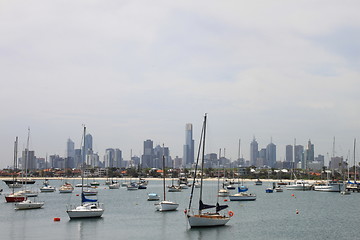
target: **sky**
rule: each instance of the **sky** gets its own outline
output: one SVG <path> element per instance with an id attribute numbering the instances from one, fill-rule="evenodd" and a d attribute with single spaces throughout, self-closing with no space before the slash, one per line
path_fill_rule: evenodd
<path id="1" fill-rule="evenodd" d="M 225 151 L 225 157 L 235 160 L 238 156 L 239 142 L 241 138 L 241 155 L 249 160 L 250 143 L 255 136 L 261 149 L 272 141 L 277 147 L 277 160 L 285 159 L 285 145 L 297 143 L 305 146 L 310 138 L 315 147 L 315 154 L 325 155 L 326 162 L 335 150 L 337 156 L 352 157 L 354 138 L 360 138 L 360 24 L 360 1 L 294 1 L 290 0 L 220 1 L 205 0 L 191 1 L 177 0 L 171 1 L 79 0 L 75 1 L 57 0 L 0 0 L 0 168 L 12 165 L 14 137 L 19 136 L 19 152 L 25 148 L 28 130 L 30 126 L 30 150 L 34 150 L 37 157 L 55 154 L 65 156 L 67 139 L 71 138 L 79 149 L 83 123 L 94 138 L 93 148 L 102 158 L 106 148 L 118 148 L 122 150 L 124 160 L 128 160 L 131 154 L 140 156 L 143 150 L 143 141 L 150 139 L 156 144 L 168 146 L 172 156 L 182 157 L 186 123 L 193 123 L 194 144 L 198 144 L 204 113 L 208 114 L 207 152 Z"/>

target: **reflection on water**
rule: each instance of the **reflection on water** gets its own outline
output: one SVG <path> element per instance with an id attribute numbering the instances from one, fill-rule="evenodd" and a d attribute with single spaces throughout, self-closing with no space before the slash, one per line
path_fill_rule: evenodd
<path id="1" fill-rule="evenodd" d="M 84 239 L 94 238 L 98 233 L 97 229 L 102 227 L 99 225 L 104 222 L 104 218 L 79 218 L 77 219 L 69 219 L 67 222 L 67 229 L 72 229 L 71 234 L 72 235 L 68 237 L 74 237 L 81 240 Z"/>

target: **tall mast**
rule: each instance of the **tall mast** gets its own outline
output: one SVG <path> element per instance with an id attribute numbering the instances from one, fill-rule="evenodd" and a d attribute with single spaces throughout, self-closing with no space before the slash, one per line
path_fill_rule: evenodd
<path id="1" fill-rule="evenodd" d="M 26 191 L 27 177 L 27 171 L 29 159 L 29 143 L 30 131 L 30 127 L 28 127 L 28 133 L 27 142 L 26 153 L 25 168 L 25 189 Z"/>
<path id="2" fill-rule="evenodd" d="M 83 195 L 84 176 L 82 175 L 84 175 L 84 171 L 85 157 L 83 157 L 83 161 L 84 160 L 82 164 L 81 174 L 82 178 L 81 191 Z M 83 151 L 84 156 L 86 156 L 85 153 L 85 141 L 86 131 L 86 127 L 87 126 L 83 125 L 83 142 L 84 146 L 83 144 L 84 153 Z M 82 200 L 82 197 L 81 198 Z"/>
<path id="3" fill-rule="evenodd" d="M 16 139 L 14 145 L 14 165 L 13 180 L 13 187 L 12 191 L 14 195 L 14 188 L 15 184 L 18 184 L 15 181 L 15 176 L 17 169 L 17 152 L 18 142 L 18 138 L 16 135 Z"/>
<path id="4" fill-rule="evenodd" d="M 356 137 L 354 140 L 354 172 L 355 170 L 354 179 L 355 184 L 356 183 L 356 179 L 357 175 L 356 177 L 357 174 L 356 167 L 355 152 L 356 146 L 355 148 L 356 144 Z"/>
<path id="5" fill-rule="evenodd" d="M 164 148 L 164 143 L 163 145 L 163 150 L 162 148 L 163 154 L 162 158 L 163 162 L 163 197 L 164 199 L 163 198 L 164 202 L 166 200 L 166 196 L 165 183 L 165 163 Z"/>
<path id="6" fill-rule="evenodd" d="M 204 164 L 205 148 L 205 142 L 206 128 L 206 124 L 207 114 L 205 114 L 204 119 L 203 127 L 203 131 L 202 148 L 202 156 L 201 173 L 201 180 L 200 197 L 200 201 L 202 201 L 203 184 L 203 174 Z"/>

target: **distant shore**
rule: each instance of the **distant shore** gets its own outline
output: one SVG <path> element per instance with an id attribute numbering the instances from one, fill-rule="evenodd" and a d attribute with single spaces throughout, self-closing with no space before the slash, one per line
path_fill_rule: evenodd
<path id="1" fill-rule="evenodd" d="M 72 180 L 70 179 L 77 180 L 81 180 L 81 177 L 30 177 L 26 179 L 37 180 L 46 180 L 44 179 L 52 180 L 62 180 L 67 179 Z M 134 177 L 130 178 L 103 178 L 105 177 L 100 178 L 96 177 L 97 178 L 90 177 L 85 179 L 91 179 L 96 180 L 105 181 L 109 179 L 123 180 L 125 181 L 139 179 Z M 294 182 L 294 180 L 282 179 L 284 180 L 276 179 L 260 179 L 261 181 L 266 182 L 283 182 L 285 183 Z M 164 180 L 161 178 L 145 178 L 144 179 L 153 181 L 157 181 Z M 254 182 L 258 179 L 242 179 L 238 181 L 250 182 Z M 217 178 L 205 178 L 204 181 L 216 181 L 219 179 Z M 0 180 L 12 180 L 12 178 L 10 177 L 0 177 Z M 227 179 L 229 180 L 227 181 L 232 180 L 236 183 L 237 183 L 238 179 Z M 167 181 L 173 180 L 170 178 L 166 178 Z M 310 182 L 316 182 L 313 180 L 306 180 Z M 188 178 L 188 181 L 191 182 L 192 178 Z M 221 178 L 220 181 L 224 181 Z"/>

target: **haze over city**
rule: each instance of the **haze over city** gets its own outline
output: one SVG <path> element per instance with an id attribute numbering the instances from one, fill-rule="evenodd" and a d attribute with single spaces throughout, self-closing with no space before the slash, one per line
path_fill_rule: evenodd
<path id="1" fill-rule="evenodd" d="M 185 123 L 193 123 L 195 146 L 198 144 L 204 112 L 208 114 L 207 152 L 218 152 L 220 148 L 226 148 L 226 157 L 236 160 L 238 156 L 238 142 L 241 138 L 241 155 L 249 160 L 250 143 L 255 135 L 260 147 L 265 147 L 272 140 L 277 146 L 277 161 L 285 158 L 285 145 L 295 143 L 305 145 L 310 138 L 315 147 L 315 155 L 333 153 L 333 137 L 335 137 L 335 153 L 346 158 L 360 132 L 360 76 L 359 72 L 360 40 L 359 1 L 226 1 L 83 1 L 72 2 L 39 0 L 35 1 L 1 1 L 0 6 L 0 112 L 0 142 L 1 150 L 0 167 L 11 166 L 13 159 L 13 141 L 19 136 L 19 151 L 25 148 L 28 126 L 31 130 L 30 149 L 35 151 L 36 157 L 45 157 L 47 153 L 65 155 L 67 138 L 71 138 L 79 149 L 82 132 L 82 124 L 86 124 L 88 131 L 94 138 L 94 150 L 102 156 L 107 148 L 120 148 L 124 159 L 130 159 L 130 153 L 141 156 L 145 139 L 152 139 L 155 144 L 164 144 L 169 147 L 172 156 L 182 157 L 185 140 Z"/>

